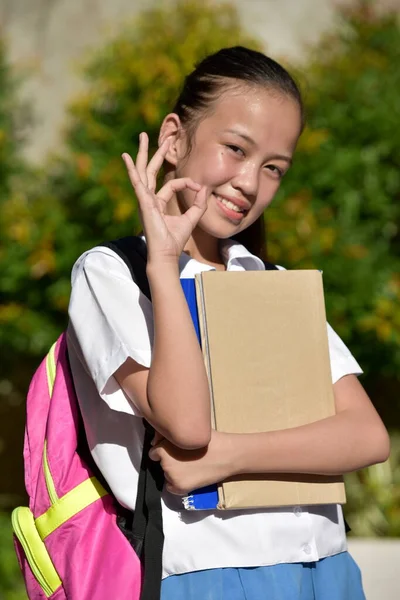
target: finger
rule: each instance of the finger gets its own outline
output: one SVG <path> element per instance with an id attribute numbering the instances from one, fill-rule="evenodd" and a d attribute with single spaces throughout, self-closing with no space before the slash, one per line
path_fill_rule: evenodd
<path id="1" fill-rule="evenodd" d="M 130 181 L 132 185 L 135 190 L 137 197 L 139 201 L 144 197 L 144 195 L 148 193 L 147 189 L 143 183 L 137 170 L 133 160 L 128 153 L 123 153 L 122 157 L 126 167 Z"/>
<path id="2" fill-rule="evenodd" d="M 125 164 L 128 174 L 128 175 L 133 186 L 136 187 L 141 181 L 140 177 L 133 160 L 131 156 L 127 153 L 123 153 L 122 158 Z"/>
<path id="3" fill-rule="evenodd" d="M 170 138 L 167 138 L 161 145 L 150 161 L 147 167 L 147 178 L 148 186 L 149 190 L 153 192 L 156 190 L 157 180 L 158 173 L 162 166 L 169 148 L 171 140 Z"/>
<path id="4" fill-rule="evenodd" d="M 179 179 L 174 179 L 166 183 L 160 190 L 156 196 L 165 203 L 166 203 L 172 198 L 175 193 L 182 191 L 185 189 L 190 189 L 198 193 L 201 189 L 201 186 L 193 181 L 191 178 L 177 178 Z"/>
<path id="5" fill-rule="evenodd" d="M 204 214 L 207 208 L 209 194 L 208 196 L 207 189 L 204 185 L 196 195 L 193 205 L 185 212 L 185 216 L 189 219 L 193 230 L 201 218 Z"/>
<path id="6" fill-rule="evenodd" d="M 166 483 L 165 487 L 167 491 L 174 495 L 182 496 L 186 494 L 187 492 L 184 490 L 175 486 L 172 484 Z"/>
<path id="7" fill-rule="evenodd" d="M 161 460 L 161 449 L 159 448 L 153 448 L 150 450 L 148 455 L 150 459 L 156 462 L 160 462 Z"/>
<path id="8" fill-rule="evenodd" d="M 139 148 L 136 160 L 136 168 L 143 183 L 147 188 L 148 185 L 147 172 L 146 172 L 148 160 L 148 152 L 149 140 L 147 134 L 144 132 L 142 132 L 139 137 Z"/>

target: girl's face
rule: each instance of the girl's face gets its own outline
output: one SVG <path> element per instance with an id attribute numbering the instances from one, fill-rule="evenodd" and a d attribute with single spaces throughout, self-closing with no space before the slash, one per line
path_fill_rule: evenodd
<path id="1" fill-rule="evenodd" d="M 196 182 L 207 187 L 209 194 L 208 207 L 199 224 L 202 230 L 217 238 L 228 238 L 246 228 L 256 220 L 271 202 L 279 187 L 282 177 L 288 171 L 301 128 L 300 108 L 295 100 L 281 93 L 258 88 L 241 87 L 225 92 L 216 102 L 210 114 L 200 121 L 193 137 L 189 156 L 184 140 L 177 144 L 175 177 L 190 177 Z M 193 201 L 193 192 L 186 191 L 178 197 L 179 205 L 189 207 Z"/>

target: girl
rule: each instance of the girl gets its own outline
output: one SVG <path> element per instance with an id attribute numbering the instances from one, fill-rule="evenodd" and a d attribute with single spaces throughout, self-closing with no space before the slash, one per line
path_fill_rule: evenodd
<path id="1" fill-rule="evenodd" d="M 388 434 L 357 378 L 362 369 L 333 330 L 327 326 L 337 415 L 321 421 L 288 430 L 243 435 L 214 432 L 210 426 L 210 399 L 204 363 L 179 279 L 204 270 L 264 270 L 263 261 L 249 250 L 261 252 L 262 214 L 271 202 L 290 164 L 303 124 L 303 109 L 299 90 L 290 75 L 274 61 L 260 53 L 240 47 L 224 49 L 206 58 L 187 78 L 173 112 L 165 117 L 160 130 L 158 151 L 148 163 L 148 137 L 142 132 L 136 164 L 126 153 L 123 158 L 136 193 L 148 251 L 147 273 L 152 295 L 152 304 L 141 294 L 120 257 L 102 246 L 85 253 L 73 267 L 70 309 L 69 348 L 71 366 L 92 455 L 118 500 L 129 509 L 134 509 L 143 434 L 142 416 L 158 431 L 150 457 L 161 462 L 167 480 L 163 500 L 164 545 L 162 600 L 246 599 L 300 600 L 360 600 L 364 598 L 359 570 L 347 552 L 341 506 L 320 506 L 220 513 L 183 512 L 180 496 L 190 490 L 243 473 L 296 473 L 341 474 L 387 459 L 389 451 Z M 156 192 L 157 174 L 164 165 L 164 185 Z"/>

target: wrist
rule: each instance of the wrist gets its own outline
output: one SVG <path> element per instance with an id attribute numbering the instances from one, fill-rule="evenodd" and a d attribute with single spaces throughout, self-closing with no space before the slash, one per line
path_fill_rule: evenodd
<path id="1" fill-rule="evenodd" d="M 258 463 L 258 458 L 265 448 L 265 445 L 261 442 L 265 441 L 265 434 L 253 433 L 245 433 L 241 434 L 232 434 L 233 438 L 232 442 L 233 448 L 233 467 L 235 471 L 234 475 L 237 476 L 259 472 Z"/>
<path id="2" fill-rule="evenodd" d="M 171 261 L 152 259 L 147 261 L 146 270 L 146 274 L 149 280 L 158 279 L 161 277 L 166 278 L 171 277 L 179 279 L 179 265 L 178 261 Z"/>
<path id="3" fill-rule="evenodd" d="M 243 474 L 245 471 L 245 461 L 242 442 L 242 434 L 236 434 L 224 433 L 225 441 L 225 459 L 227 467 L 227 478 L 234 477 Z"/>

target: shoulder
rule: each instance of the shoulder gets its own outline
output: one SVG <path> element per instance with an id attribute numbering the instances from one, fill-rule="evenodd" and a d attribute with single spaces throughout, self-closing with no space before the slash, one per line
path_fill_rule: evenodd
<path id="1" fill-rule="evenodd" d="M 132 280 L 128 266 L 120 256 L 110 248 L 105 246 L 98 246 L 86 251 L 78 258 L 73 266 L 71 276 L 71 283 L 74 284 L 80 276 L 93 274 L 99 276 L 103 275 L 109 277 L 115 277 L 125 279 Z"/>

